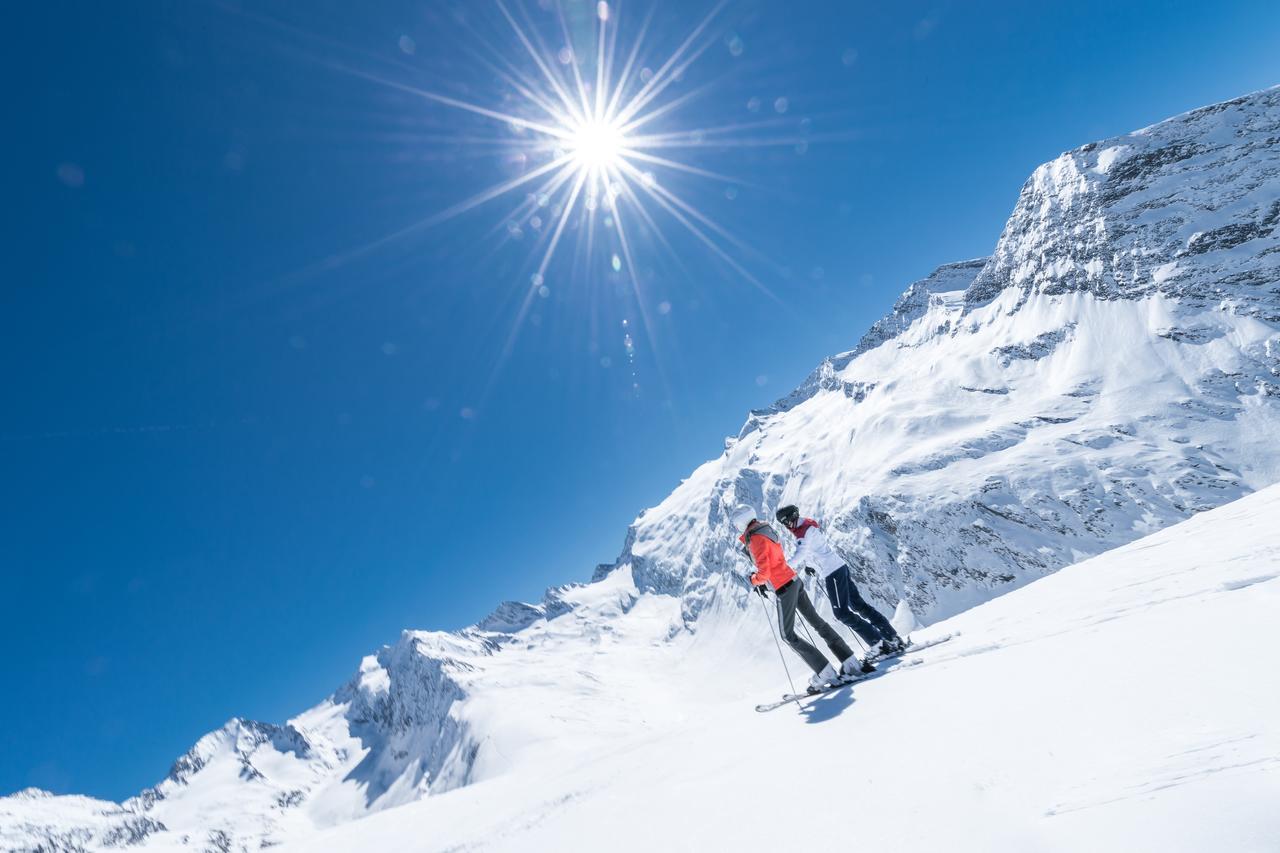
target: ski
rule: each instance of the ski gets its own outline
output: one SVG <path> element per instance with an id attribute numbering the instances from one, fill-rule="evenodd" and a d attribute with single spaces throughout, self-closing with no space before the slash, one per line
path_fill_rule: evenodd
<path id="1" fill-rule="evenodd" d="M 886 655 L 873 660 L 873 664 L 889 661 L 893 661 L 905 655 L 936 646 L 946 642 L 954 638 L 956 634 L 950 633 L 933 639 L 917 643 L 913 643 L 905 647 L 902 651 L 892 655 Z"/>
<path id="2" fill-rule="evenodd" d="M 823 689 L 813 692 L 786 694 L 778 701 L 756 705 L 756 711 L 763 713 L 774 710 L 790 703 L 825 695 L 834 691 L 880 677 L 896 670 L 915 666 L 924 662 L 917 658 L 903 659 L 905 655 L 933 647 L 951 640 L 957 634 L 948 634 L 943 636 L 911 645 L 898 654 L 882 658 L 877 662 L 885 665 L 859 679 L 847 681 L 841 681 L 827 685 Z"/>
<path id="3" fill-rule="evenodd" d="M 874 673 L 857 680 L 841 681 L 827 685 L 823 689 L 813 692 L 807 692 L 795 694 L 785 694 L 779 701 L 756 705 L 756 711 L 763 712 L 774 710 L 786 704 L 808 698 L 818 697 L 842 688 L 851 686 L 874 675 Z"/>

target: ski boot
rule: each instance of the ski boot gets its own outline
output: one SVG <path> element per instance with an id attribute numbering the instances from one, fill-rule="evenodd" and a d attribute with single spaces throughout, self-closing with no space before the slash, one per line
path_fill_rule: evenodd
<path id="1" fill-rule="evenodd" d="M 859 660 L 856 656 L 852 656 L 843 662 L 841 668 L 840 677 L 842 681 L 849 682 L 858 680 L 870 673 L 875 671 L 875 667 L 872 665 Z"/>
<path id="2" fill-rule="evenodd" d="M 829 663 L 823 670 L 812 677 L 807 687 L 807 692 L 813 694 L 822 692 L 834 684 L 839 683 L 839 678 L 834 667 Z"/>
<path id="3" fill-rule="evenodd" d="M 907 650 L 909 643 L 898 636 L 883 639 L 880 644 L 880 653 L 881 657 L 889 657 L 899 655 L 903 653 Z"/>

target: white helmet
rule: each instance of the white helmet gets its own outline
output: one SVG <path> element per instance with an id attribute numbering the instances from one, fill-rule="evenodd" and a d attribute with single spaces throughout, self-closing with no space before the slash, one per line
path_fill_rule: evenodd
<path id="1" fill-rule="evenodd" d="M 753 507 L 743 504 L 734 508 L 730 514 L 729 518 L 735 530 L 744 532 L 749 524 L 758 517 L 757 511 Z"/>

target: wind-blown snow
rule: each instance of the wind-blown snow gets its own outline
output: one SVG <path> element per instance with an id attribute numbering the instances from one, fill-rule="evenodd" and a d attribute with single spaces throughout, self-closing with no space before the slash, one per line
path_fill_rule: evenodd
<path id="1" fill-rule="evenodd" d="M 1205 796 L 1250 831 L 1274 830 L 1229 780 L 1248 777 L 1256 794 L 1273 775 L 1274 734 L 1250 731 L 1276 699 L 1225 654 L 1241 641 L 1266 647 L 1255 609 L 1275 599 L 1274 548 L 1228 508 L 1181 525 L 1203 539 L 1153 538 L 1119 552 L 1111 550 L 1280 480 L 1280 87 L 1182 115 L 1140 132 L 1067 152 L 1031 175 L 991 257 L 947 265 L 911 287 L 851 351 L 826 359 L 796 391 L 751 415 L 723 450 L 632 524 L 619 559 L 596 569 L 592 583 L 553 588 L 538 605 L 507 601 L 474 627 L 455 633 L 412 631 L 365 659 L 348 685 L 281 727 L 236 718 L 198 741 L 160 784 L 121 804 L 28 791 L 0 800 L 0 846 L 18 849 L 249 849 L 297 838 L 342 849 L 379 849 L 345 833 L 372 832 L 392 849 L 440 849 L 490 840 L 497 847 L 550 846 L 644 810 L 646 829 L 610 847 L 659 837 L 679 849 L 678 828 L 717 827 L 752 850 L 811 826 L 813 795 L 830 811 L 857 798 L 861 843 L 894 843 L 885 812 L 931 839 L 922 815 L 969 849 L 1088 849 L 1104 826 L 1158 818 L 1144 849 L 1195 849 L 1194 796 Z M 821 519 L 870 600 L 901 623 L 951 621 L 965 636 L 925 655 L 927 665 L 857 688 L 858 700 L 825 699 L 803 724 L 789 711 L 760 718 L 749 706 L 780 689 L 777 659 L 723 512 L 745 501 L 769 514 L 788 502 Z M 776 808 L 752 801 L 752 790 L 794 764 L 797 774 Z M 1277 503 L 1271 492 L 1240 504 L 1261 520 Z M 839 782 L 838 793 L 813 794 L 816 782 Z"/>

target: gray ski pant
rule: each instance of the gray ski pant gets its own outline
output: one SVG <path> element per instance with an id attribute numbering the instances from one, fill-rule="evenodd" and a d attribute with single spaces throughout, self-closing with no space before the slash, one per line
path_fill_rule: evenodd
<path id="1" fill-rule="evenodd" d="M 776 592 L 780 630 L 783 638 L 794 651 L 801 656 L 815 673 L 821 672 L 829 663 L 826 657 L 811 644 L 798 636 L 795 630 L 795 619 L 797 611 L 815 630 L 841 663 L 853 655 L 852 650 L 832 627 L 820 617 L 808 596 L 799 578 L 795 578 Z"/>

